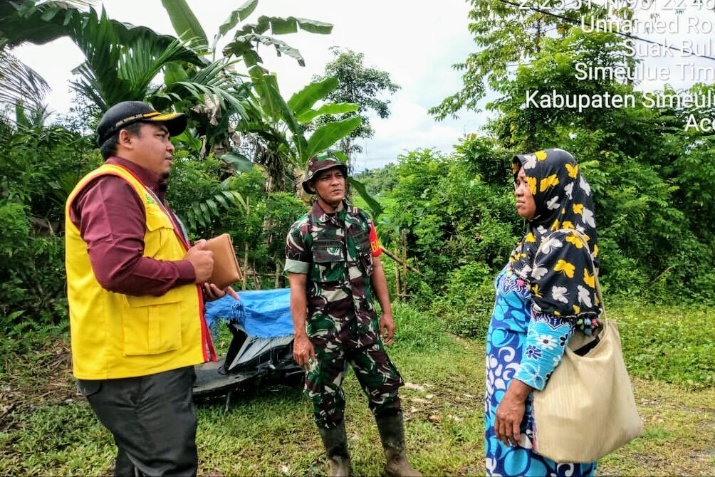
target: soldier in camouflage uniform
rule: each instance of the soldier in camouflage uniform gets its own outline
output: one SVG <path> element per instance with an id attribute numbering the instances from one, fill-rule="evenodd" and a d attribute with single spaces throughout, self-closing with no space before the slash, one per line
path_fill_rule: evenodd
<path id="1" fill-rule="evenodd" d="M 311 210 L 293 224 L 287 236 L 285 269 L 289 276 L 291 292 L 291 309 L 294 325 L 294 358 L 306 371 L 305 390 L 313 405 L 314 417 L 327 452 L 330 476 L 349 475 L 350 463 L 344 421 L 345 400 L 342 383 L 348 364 L 352 366 L 376 420 L 387 460 L 387 475 L 406 476 L 422 475 L 411 467 L 406 458 L 402 412 L 398 389 L 405 383 L 389 358 L 382 344 L 393 344 L 394 324 L 385 275 L 379 257 L 381 252 L 373 224 L 365 212 L 350 205 L 345 199 L 347 167 L 327 151 L 309 159 L 303 187 L 306 192 L 316 196 Z M 373 301 L 373 293 L 380 303 L 382 314 L 379 321 Z"/>

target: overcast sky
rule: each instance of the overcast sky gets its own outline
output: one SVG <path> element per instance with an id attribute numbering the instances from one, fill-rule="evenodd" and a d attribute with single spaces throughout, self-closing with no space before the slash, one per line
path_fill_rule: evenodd
<path id="1" fill-rule="evenodd" d="M 467 29 L 469 8 L 465 0 L 416 1 L 412 0 L 364 0 L 360 2 L 341 2 L 333 0 L 261 0 L 256 11 L 246 20 L 252 24 L 261 15 L 307 18 L 331 23 L 334 27 L 331 35 L 317 35 L 304 32 L 279 37 L 290 45 L 299 49 L 306 61 L 306 67 L 300 67 L 294 59 L 287 57 L 277 58 L 272 49 L 259 49 L 266 66 L 277 73 L 282 94 L 286 98 L 309 83 L 313 75 L 323 75 L 326 63 L 334 59 L 328 48 L 338 46 L 364 54 L 365 65 L 387 71 L 401 89 L 389 98 L 392 115 L 388 119 L 371 119 L 375 134 L 373 139 L 361 142 L 365 153 L 356 158 L 356 169 L 374 168 L 396 161 L 397 155 L 420 148 L 431 148 L 448 154 L 464 134 L 478 131 L 483 124 L 483 116 L 465 111 L 459 118 L 436 122 L 426 111 L 461 88 L 461 74 L 451 68 L 453 64 L 463 61 L 475 46 Z M 14 53 L 43 76 L 53 89 L 48 99 L 51 109 L 59 113 L 66 112 L 72 99 L 68 84 L 72 69 L 83 60 L 83 56 L 73 43 L 65 39 L 40 47 L 30 45 L 15 49 Z M 162 33 L 175 34 L 160 0 L 103 0 L 110 18 L 148 27 Z M 187 0 L 210 39 L 232 11 L 245 1 L 201 0 Z"/>

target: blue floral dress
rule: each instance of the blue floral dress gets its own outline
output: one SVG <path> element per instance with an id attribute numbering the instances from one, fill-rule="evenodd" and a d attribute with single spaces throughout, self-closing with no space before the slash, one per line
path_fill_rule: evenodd
<path id="1" fill-rule="evenodd" d="M 597 463 L 582 464 L 557 463 L 532 451 L 533 432 L 532 397 L 527 398 L 524 418 L 521 424 L 521 438 L 519 447 L 510 447 L 497 440 L 494 428 L 496 410 L 512 379 L 516 378 L 537 389 L 543 389 L 551 373 L 558 364 L 574 331 L 573 320 L 557 318 L 552 315 L 531 315 L 531 296 L 526 283 L 515 275 L 508 264 L 496 277 L 496 301 L 488 332 L 486 347 L 486 393 L 485 443 L 487 476 L 595 476 Z"/>

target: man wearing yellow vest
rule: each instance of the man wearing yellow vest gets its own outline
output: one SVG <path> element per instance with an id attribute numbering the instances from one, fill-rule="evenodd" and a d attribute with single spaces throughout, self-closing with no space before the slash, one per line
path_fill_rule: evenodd
<path id="1" fill-rule="evenodd" d="M 213 256 L 202 240 L 191 246 L 183 226 L 164 200 L 174 149 L 169 137 L 182 133 L 187 123 L 186 116 L 178 113 L 161 114 L 144 102 L 126 101 L 111 107 L 100 120 L 97 130 L 100 148 L 105 164 L 85 176 L 70 194 L 66 207 L 66 261 L 73 372 L 78 381 L 78 387 L 103 425 L 113 434 L 118 449 L 114 476 L 192 476 L 197 474 L 198 460 L 195 439 L 197 423 L 192 396 L 194 365 L 217 359 L 203 313 L 204 299 L 214 299 L 228 293 L 238 299 L 231 287 L 221 290 L 207 282 L 213 270 Z"/>

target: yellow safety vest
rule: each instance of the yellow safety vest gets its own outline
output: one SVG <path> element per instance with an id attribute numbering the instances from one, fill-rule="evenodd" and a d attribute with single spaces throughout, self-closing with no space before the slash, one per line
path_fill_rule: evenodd
<path id="1" fill-rule="evenodd" d="M 65 252 L 70 318 L 70 329 L 74 376 L 79 379 L 109 379 L 142 376 L 215 360 L 215 353 L 202 311 L 203 301 L 200 288 L 194 283 L 173 288 L 161 296 L 131 296 L 107 291 L 97 281 L 90 262 L 86 243 L 75 225 L 71 222 L 69 212 L 76 197 L 90 182 L 99 176 L 108 174 L 118 176 L 132 185 L 144 204 L 146 215 L 146 227 L 143 256 L 159 260 L 176 261 L 184 258 L 187 249 L 174 227 L 174 223 L 151 192 L 129 171 L 121 166 L 105 164 L 87 175 L 78 183 L 68 198 L 65 210 L 66 248 Z"/>

